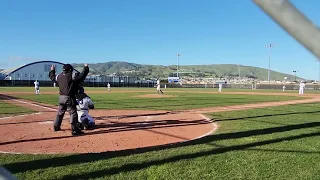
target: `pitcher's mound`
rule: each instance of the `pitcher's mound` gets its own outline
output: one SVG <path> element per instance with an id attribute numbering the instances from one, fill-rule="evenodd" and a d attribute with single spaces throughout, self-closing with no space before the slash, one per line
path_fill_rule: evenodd
<path id="1" fill-rule="evenodd" d="M 135 97 L 148 98 L 163 98 L 176 97 L 173 95 L 159 94 L 143 94 L 145 95 L 140 95 Z"/>

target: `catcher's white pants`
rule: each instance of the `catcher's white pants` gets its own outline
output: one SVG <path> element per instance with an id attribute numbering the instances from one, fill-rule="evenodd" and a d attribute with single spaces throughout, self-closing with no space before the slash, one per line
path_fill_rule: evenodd
<path id="1" fill-rule="evenodd" d="M 79 110 L 81 111 L 77 111 L 78 117 L 78 122 L 81 123 L 82 123 L 83 120 L 88 119 L 89 122 L 94 122 L 94 119 L 89 115 L 87 110 Z"/>

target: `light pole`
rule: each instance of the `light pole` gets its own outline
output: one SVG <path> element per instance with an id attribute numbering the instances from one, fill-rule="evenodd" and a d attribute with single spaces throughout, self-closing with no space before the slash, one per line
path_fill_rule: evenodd
<path id="1" fill-rule="evenodd" d="M 264 46 L 269 49 L 269 52 L 268 57 L 269 61 L 268 76 L 268 83 L 270 83 L 270 67 L 271 53 L 271 48 L 275 47 L 275 44 L 268 44 Z"/>
<path id="2" fill-rule="evenodd" d="M 318 62 L 319 64 L 319 76 L 318 85 L 320 82 L 320 61 Z"/>
<path id="3" fill-rule="evenodd" d="M 241 78 L 240 79 L 241 75 L 240 77 L 240 64 L 238 64 L 239 75 L 238 73 L 239 77 L 239 82 Z"/>
<path id="4" fill-rule="evenodd" d="M 177 77 L 179 77 L 179 56 L 180 56 L 182 55 L 178 53 L 176 54 L 177 56 Z"/>
<path id="5" fill-rule="evenodd" d="M 319 70 L 318 74 L 319 72 L 319 77 L 317 85 L 318 85 L 318 91 L 320 88 L 319 89 L 320 79 L 320 61 L 318 62 L 319 64 Z"/>
<path id="6" fill-rule="evenodd" d="M 296 76 L 297 70 L 292 71 L 294 72 L 295 80 L 296 83 Z"/>

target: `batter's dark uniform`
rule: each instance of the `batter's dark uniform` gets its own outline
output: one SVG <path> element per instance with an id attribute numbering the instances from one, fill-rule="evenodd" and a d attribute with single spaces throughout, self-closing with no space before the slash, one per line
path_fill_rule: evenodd
<path id="1" fill-rule="evenodd" d="M 51 70 L 49 73 L 49 76 L 52 81 L 54 81 L 58 82 L 59 88 L 59 110 L 58 110 L 56 118 L 54 122 L 54 131 L 59 131 L 60 129 L 65 112 L 66 112 L 67 109 L 70 115 L 70 120 L 72 131 L 72 135 L 76 135 L 81 134 L 83 133 L 80 128 L 78 124 L 78 118 L 76 106 L 76 99 L 75 97 L 78 91 L 80 83 L 84 81 L 86 77 L 89 72 L 89 67 L 87 66 L 86 65 L 81 73 L 73 73 L 73 67 L 69 64 L 65 64 L 63 67 L 63 72 L 59 74 L 56 77 L 55 70 Z"/>

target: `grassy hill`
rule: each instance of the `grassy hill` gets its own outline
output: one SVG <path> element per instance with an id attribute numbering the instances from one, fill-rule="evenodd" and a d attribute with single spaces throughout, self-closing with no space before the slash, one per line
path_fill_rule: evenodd
<path id="1" fill-rule="evenodd" d="M 159 65 L 146 65 L 124 62 L 114 61 L 103 63 L 90 64 L 90 74 L 104 74 L 108 75 L 114 73 L 118 75 L 131 76 L 136 76 L 142 78 L 158 78 L 156 77 L 164 78 L 170 76 L 176 76 L 176 65 L 165 66 Z M 239 69 L 238 65 L 232 64 L 214 64 L 210 65 L 191 65 L 179 66 L 179 70 L 180 76 L 205 77 L 220 77 L 233 76 L 238 77 Z M 267 69 L 249 66 L 240 66 L 240 71 L 241 77 L 254 77 L 260 80 L 267 80 L 268 73 Z M 293 75 L 281 73 L 282 72 L 271 71 L 271 80 L 283 80 L 285 76 L 292 80 L 295 79 Z M 72 64 L 76 69 L 81 70 L 84 64 Z M 297 77 L 297 80 L 300 80 L 304 78 Z"/>

